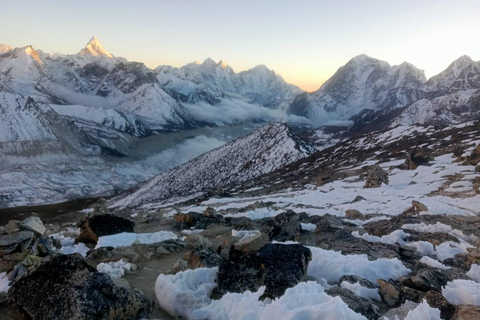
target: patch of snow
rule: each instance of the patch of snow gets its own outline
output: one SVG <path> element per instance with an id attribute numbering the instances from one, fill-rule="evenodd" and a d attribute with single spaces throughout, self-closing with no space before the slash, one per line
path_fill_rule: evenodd
<path id="1" fill-rule="evenodd" d="M 354 237 L 363 239 L 370 242 L 379 242 L 389 244 L 393 244 L 397 243 L 402 245 L 407 243 L 405 239 L 411 235 L 407 233 L 406 233 L 402 230 L 396 230 L 391 233 L 387 235 L 385 235 L 381 237 L 369 235 L 368 233 L 363 233 L 365 234 L 360 235 L 358 231 L 353 231 L 352 234 Z"/>
<path id="2" fill-rule="evenodd" d="M 400 260 L 396 258 L 390 259 L 381 258 L 373 261 L 369 260 L 367 254 L 355 255 L 344 255 L 337 251 L 327 250 L 315 247 L 308 247 L 312 252 L 312 260 L 309 264 L 307 274 L 311 277 L 318 279 L 322 278 L 326 280 L 330 283 L 338 282 L 341 276 L 346 275 L 354 275 L 359 276 L 376 283 L 377 279 L 391 279 L 395 280 L 412 271 L 405 267 Z"/>
<path id="3" fill-rule="evenodd" d="M 429 266 L 437 268 L 444 270 L 447 270 L 451 268 L 452 267 L 446 266 L 438 261 L 427 256 L 423 256 L 420 260 L 420 262 Z"/>
<path id="4" fill-rule="evenodd" d="M 135 243 L 144 244 L 149 244 L 161 242 L 172 239 L 177 239 L 177 236 L 173 233 L 169 231 L 160 231 L 152 233 L 129 233 L 125 232 L 123 233 L 106 236 L 99 237 L 97 244 L 95 248 L 106 247 L 110 247 L 129 246 Z"/>
<path id="5" fill-rule="evenodd" d="M 97 265 L 97 271 L 99 272 L 108 274 L 110 277 L 114 278 L 118 278 L 123 276 L 125 272 L 126 271 L 130 271 L 131 267 L 131 264 L 126 262 L 122 259 L 120 260 L 115 262 L 101 263 Z"/>
<path id="6" fill-rule="evenodd" d="M 315 224 L 309 223 L 301 223 L 301 228 L 304 230 L 313 232 L 315 231 L 317 226 Z"/>
<path id="7" fill-rule="evenodd" d="M 480 283 L 480 265 L 476 264 L 472 264 L 470 270 L 465 274 L 474 280 L 475 281 L 479 283 Z"/>
<path id="8" fill-rule="evenodd" d="M 423 302 L 419 304 L 416 308 L 408 312 L 407 317 L 403 320 L 441 320 L 440 315 L 440 310 L 436 308 L 431 308 L 427 302 L 428 301 L 423 301 Z"/>
<path id="9" fill-rule="evenodd" d="M 468 280 L 457 279 L 449 283 L 442 289 L 442 293 L 445 298 L 451 303 L 456 305 L 465 304 L 469 304 L 480 305 L 480 284 L 474 281 Z"/>

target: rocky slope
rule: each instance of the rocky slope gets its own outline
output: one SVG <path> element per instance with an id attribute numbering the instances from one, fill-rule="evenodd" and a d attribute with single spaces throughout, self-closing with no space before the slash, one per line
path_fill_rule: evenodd
<path id="1" fill-rule="evenodd" d="M 164 200 L 185 196 L 190 196 L 200 193 L 211 192 L 226 185 L 236 184 L 262 175 L 273 171 L 307 156 L 313 153 L 314 149 L 305 144 L 297 137 L 292 132 L 285 124 L 272 123 L 244 137 L 237 139 L 198 157 L 180 166 L 163 173 L 138 187 L 132 191 L 113 199 L 109 204 L 113 207 L 133 207 L 143 205 L 147 205 Z"/>
<path id="2" fill-rule="evenodd" d="M 0 230 L 0 255 L 5 262 L 0 263 L 0 291 L 7 291 L 8 303 L 3 303 L 0 295 L 0 310 L 28 311 L 29 315 L 47 312 L 42 303 L 54 298 L 57 292 L 84 292 L 97 283 L 107 287 L 116 296 L 110 305 L 117 317 L 131 318 L 144 317 L 151 309 L 148 298 L 156 299 L 151 318 L 218 319 L 249 319 L 254 316 L 261 319 L 337 318 L 360 319 L 476 319 L 480 314 L 480 253 L 479 248 L 480 212 L 478 206 L 480 199 L 480 123 L 476 121 L 442 128 L 430 126 L 404 126 L 373 132 L 348 139 L 309 156 L 297 148 L 301 142 L 289 133 L 283 125 L 272 125 L 209 153 L 228 157 L 228 161 L 212 161 L 207 154 L 179 168 L 176 178 L 166 173 L 137 189 L 138 203 L 134 199 L 135 192 L 125 195 L 120 201 L 129 199 L 130 207 L 117 206 L 115 215 L 109 214 L 106 200 L 102 200 L 83 212 L 78 225 L 75 221 L 79 213 L 52 218 L 45 226 L 39 221 L 11 221 Z M 174 204 L 163 201 L 163 192 L 182 193 L 176 183 L 186 178 L 216 188 L 215 176 L 233 183 L 224 183 L 223 192 L 176 196 Z M 250 166 L 244 166 L 240 170 L 248 179 L 232 179 L 231 171 L 237 158 L 226 151 L 242 150 L 241 155 L 254 154 L 252 144 L 271 156 Z M 56 284 L 42 296 L 34 294 L 37 303 L 30 303 L 23 292 L 38 284 L 38 275 L 48 283 Z M 111 296 L 99 289 L 97 302 L 80 309 L 82 313 L 95 314 Z M 78 295 L 65 301 L 63 311 L 75 310 L 77 301 L 88 300 L 89 295 Z M 269 146 L 253 143 L 261 134 L 278 140 Z M 66 270 L 52 280 L 44 270 L 58 270 L 57 265 Z M 129 308 L 117 309 L 116 301 L 130 300 Z M 79 284 L 70 278 L 77 273 L 87 280 Z M 261 176 L 252 171 L 255 167 L 267 170 Z M 33 262 L 31 269 L 17 267 Z M 208 168 L 212 174 L 203 174 L 202 168 Z M 286 150 L 290 156 L 285 161 L 282 156 Z M 167 189 L 166 178 L 174 188 Z M 44 247 L 56 252 L 53 256 Z"/>

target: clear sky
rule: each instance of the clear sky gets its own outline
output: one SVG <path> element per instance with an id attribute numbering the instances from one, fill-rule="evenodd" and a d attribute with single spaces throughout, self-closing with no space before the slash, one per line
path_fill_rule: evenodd
<path id="1" fill-rule="evenodd" d="M 443 70 L 455 59 L 466 54 L 476 61 L 480 60 L 480 0 L 359 0 L 343 1 L 297 0 L 293 1 L 275 0 L 200 1 L 174 0 L 140 0 L 132 1 L 84 0 L 80 1 L 60 0 L 0 0 L 1 15 L 0 24 L 0 42 L 16 47 L 30 44 L 46 52 L 77 53 L 94 34 L 112 54 L 145 63 L 149 68 L 164 64 L 179 66 L 209 57 L 217 61 L 222 59 L 238 72 L 262 63 L 282 75 L 285 80 L 309 91 L 315 90 L 352 57 L 362 53 L 388 62 L 393 65 L 407 61 L 424 70 L 428 78 Z"/>

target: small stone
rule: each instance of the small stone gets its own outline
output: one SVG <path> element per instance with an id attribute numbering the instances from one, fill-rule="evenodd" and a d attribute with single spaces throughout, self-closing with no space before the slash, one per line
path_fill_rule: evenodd
<path id="1" fill-rule="evenodd" d="M 355 197 L 351 202 L 352 203 L 353 203 L 366 200 L 365 198 L 359 195 Z"/>
<path id="2" fill-rule="evenodd" d="M 5 228 L 7 232 L 7 233 L 11 234 L 12 233 L 18 232 L 19 230 L 18 226 L 20 222 L 16 220 L 9 220 L 7 224 L 6 226 L 5 224 Z"/>
<path id="3" fill-rule="evenodd" d="M 40 218 L 36 217 L 30 217 L 20 222 L 19 227 L 20 229 L 32 231 L 39 235 L 43 235 L 45 233 L 46 229 L 43 223 Z"/>
<path id="4" fill-rule="evenodd" d="M 204 216 L 207 217 L 211 218 L 215 218 L 217 214 L 214 208 L 210 207 L 207 207 L 203 213 Z"/>
<path id="5" fill-rule="evenodd" d="M 209 268 L 219 266 L 222 260 L 219 254 L 211 248 L 201 249 L 196 249 L 190 252 L 185 255 L 185 259 L 187 262 L 188 268 L 192 269 L 203 268 Z"/>
<path id="6" fill-rule="evenodd" d="M 170 251 L 166 250 L 164 247 L 160 246 L 156 249 L 156 253 L 162 255 L 166 255 L 170 254 Z"/>
<path id="7" fill-rule="evenodd" d="M 187 262 L 186 261 L 182 259 L 178 259 L 175 263 L 173 267 L 172 272 L 175 273 L 187 270 L 188 268 Z"/>
<path id="8" fill-rule="evenodd" d="M 210 248 L 212 247 L 212 245 L 211 241 L 204 237 L 198 234 L 191 234 L 185 238 L 185 242 L 187 243 L 187 248 L 190 249 Z"/>
<path id="9" fill-rule="evenodd" d="M 379 280 L 378 278 L 377 283 L 380 287 L 379 291 L 381 296 L 385 302 L 389 307 L 396 307 L 400 305 L 402 301 L 402 299 L 400 291 L 398 287 L 398 286 L 393 283 L 380 279 Z"/>
<path id="10" fill-rule="evenodd" d="M 364 216 L 360 211 L 353 209 L 349 209 L 345 211 L 345 215 L 350 219 L 363 219 L 364 217 Z"/>
<path id="11" fill-rule="evenodd" d="M 422 203 L 418 201 L 414 200 L 412 202 L 412 206 L 414 206 L 415 207 L 417 212 L 428 211 L 428 208 Z"/>

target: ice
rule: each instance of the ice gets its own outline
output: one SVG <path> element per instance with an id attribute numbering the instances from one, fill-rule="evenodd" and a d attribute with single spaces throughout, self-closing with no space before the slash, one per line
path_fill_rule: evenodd
<path id="1" fill-rule="evenodd" d="M 470 278 L 479 283 L 480 283 L 480 265 L 476 264 L 472 264 L 470 270 L 466 273 Z"/>
<path id="2" fill-rule="evenodd" d="M 212 301 L 211 304 L 193 312 L 193 319 L 210 319 L 227 320 L 231 319 L 246 320 L 289 320 L 300 319 L 304 320 L 323 319 L 343 319 L 362 320 L 367 319 L 361 315 L 354 312 L 344 303 L 340 297 L 332 297 L 326 294 L 323 287 L 317 283 L 312 281 L 300 283 L 294 287 L 287 289 L 284 295 L 279 298 L 272 301 L 259 301 L 259 297 L 264 293 L 264 286 L 254 293 L 248 291 L 242 294 L 236 293 L 228 293 L 219 300 Z"/>
<path id="3" fill-rule="evenodd" d="M 389 244 L 393 244 L 397 243 L 402 244 L 406 244 L 406 240 L 405 239 L 411 235 L 407 233 L 406 233 L 402 230 L 397 230 L 389 234 L 381 237 L 369 235 L 368 233 L 363 233 L 365 234 L 360 235 L 358 231 L 353 231 L 352 234 L 354 237 L 363 239 L 370 242 L 379 242 Z"/>
<path id="4" fill-rule="evenodd" d="M 442 293 L 445 298 L 451 303 L 456 305 L 463 304 L 469 304 L 480 305 L 480 284 L 474 281 L 468 280 L 457 279 L 449 283 L 442 289 Z"/>
<path id="5" fill-rule="evenodd" d="M 180 316 L 186 319 L 192 319 L 192 315 L 193 311 L 206 305 L 211 302 L 210 296 L 213 289 L 217 286 L 215 282 L 217 272 L 217 268 L 200 268 L 193 270 L 188 270 L 180 272 L 175 275 L 170 275 L 160 274 L 157 279 L 155 285 L 155 293 L 160 306 L 164 310 L 173 317 Z"/>
<path id="6" fill-rule="evenodd" d="M 58 250 L 63 254 L 71 254 L 78 253 L 82 255 L 84 257 L 86 257 L 87 252 L 90 251 L 90 247 L 89 249 L 84 243 L 80 243 L 71 245 L 63 246 Z"/>
<path id="7" fill-rule="evenodd" d="M 123 276 L 125 272 L 126 271 L 130 271 L 131 267 L 131 264 L 126 262 L 122 259 L 121 260 L 114 262 L 103 263 L 99 263 L 97 266 L 97 271 L 103 273 L 107 274 L 111 277 L 114 278 L 118 278 Z"/>
<path id="8" fill-rule="evenodd" d="M 315 224 L 309 223 L 301 223 L 301 228 L 304 230 L 314 232 L 316 230 L 317 226 Z"/>
<path id="9" fill-rule="evenodd" d="M 438 261 L 427 256 L 423 256 L 420 260 L 420 262 L 432 267 L 438 268 L 443 270 L 447 270 L 451 268 L 452 267 L 446 266 Z"/>
<path id="10" fill-rule="evenodd" d="M 416 308 L 408 312 L 407 317 L 403 320 L 441 320 L 440 315 L 440 310 L 436 308 L 431 308 L 427 302 L 428 301 L 423 301 L 423 302 L 419 304 Z"/>
<path id="11" fill-rule="evenodd" d="M 169 231 L 160 231 L 152 233 L 129 233 L 125 232 L 123 233 L 106 236 L 99 237 L 97 244 L 95 248 L 106 247 L 110 247 L 129 246 L 135 243 L 145 244 L 149 244 L 161 242 L 172 239 L 177 239 L 177 236 L 173 233 Z"/>
<path id="12" fill-rule="evenodd" d="M 405 267 L 400 260 L 396 258 L 390 259 L 380 259 L 369 261 L 367 254 L 357 255 L 344 255 L 337 251 L 327 250 L 315 247 L 308 247 L 312 252 L 312 260 L 309 264 L 307 274 L 311 277 L 318 279 L 322 278 L 326 280 L 330 283 L 338 282 L 341 276 L 346 275 L 354 275 L 362 277 L 372 282 L 376 283 L 377 279 L 391 279 L 396 280 L 400 277 L 409 273 L 411 270 Z"/>

